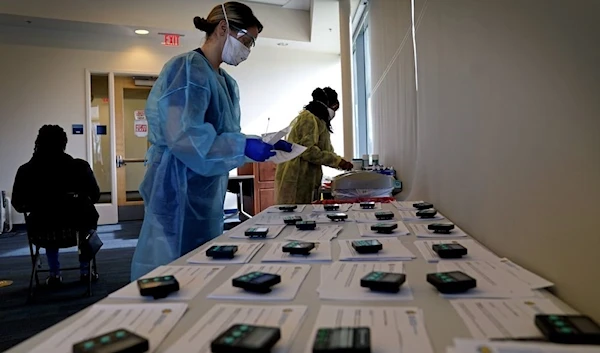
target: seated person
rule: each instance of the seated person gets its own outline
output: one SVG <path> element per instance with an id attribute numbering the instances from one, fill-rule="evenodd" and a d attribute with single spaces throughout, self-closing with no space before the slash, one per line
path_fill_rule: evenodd
<path id="1" fill-rule="evenodd" d="M 67 135 L 61 127 L 56 125 L 44 125 L 39 131 L 36 141 L 32 158 L 18 169 L 13 188 L 12 197 L 12 205 L 18 212 L 27 213 L 27 225 L 28 231 L 37 230 L 43 231 L 61 228 L 63 223 L 78 230 L 86 232 L 97 228 L 99 216 L 93 204 L 99 200 L 100 190 L 92 170 L 86 161 L 79 159 L 75 159 L 65 152 L 67 141 Z M 56 285 L 62 282 L 58 257 L 58 248 L 46 247 L 46 252 L 50 275 L 46 281 L 47 285 Z M 81 281 L 87 281 L 90 275 L 88 262 L 80 262 L 80 269 Z M 78 200 L 77 205 L 72 204 L 74 199 Z M 67 195 L 76 195 L 76 198 L 70 197 Z"/>

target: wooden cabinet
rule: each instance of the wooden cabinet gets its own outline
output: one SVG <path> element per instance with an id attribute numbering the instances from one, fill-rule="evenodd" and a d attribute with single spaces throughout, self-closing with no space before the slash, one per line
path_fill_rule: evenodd
<path id="1" fill-rule="evenodd" d="M 238 169 L 238 175 L 254 175 L 253 206 L 253 212 L 250 214 L 257 214 L 267 208 L 275 204 L 275 180 L 276 164 L 269 162 L 264 163 L 257 163 L 247 164 L 239 168 Z"/>
<path id="2" fill-rule="evenodd" d="M 258 213 L 275 204 L 275 180 L 276 164 L 269 162 L 263 163 L 254 163 L 253 173 L 255 177 L 254 180 L 254 187 L 255 193 L 254 208 L 257 214 Z"/>

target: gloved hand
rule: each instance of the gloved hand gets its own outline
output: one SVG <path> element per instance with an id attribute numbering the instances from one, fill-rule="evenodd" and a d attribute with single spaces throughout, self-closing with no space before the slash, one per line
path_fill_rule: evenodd
<path id="1" fill-rule="evenodd" d="M 347 160 L 342 159 L 338 165 L 338 166 L 340 169 L 348 171 L 353 169 L 354 165 L 350 162 L 346 161 Z"/>
<path id="2" fill-rule="evenodd" d="M 264 142 L 260 139 L 256 138 L 247 138 L 246 141 L 245 151 L 245 155 L 251 159 L 258 162 L 263 162 L 276 154 L 277 153 L 273 150 L 273 146 Z"/>
<path id="3" fill-rule="evenodd" d="M 274 145 L 275 150 L 278 150 L 286 152 L 291 152 L 293 147 L 292 144 L 284 140 L 278 140 Z"/>

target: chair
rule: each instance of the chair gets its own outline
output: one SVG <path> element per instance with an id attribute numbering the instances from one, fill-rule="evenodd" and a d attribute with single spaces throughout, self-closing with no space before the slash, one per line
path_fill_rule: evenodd
<path id="1" fill-rule="evenodd" d="M 62 200 L 51 206 L 46 209 L 47 212 L 39 211 L 34 218 L 31 213 L 25 215 L 26 226 L 32 264 L 32 269 L 29 288 L 29 300 L 34 300 L 35 290 L 39 285 L 39 273 L 49 272 L 49 269 L 42 269 L 40 255 L 40 249 L 48 247 L 62 249 L 77 246 L 81 255 L 81 245 L 88 235 L 96 230 L 81 230 L 86 228 L 80 224 L 84 216 L 81 214 L 82 204 L 77 195 L 70 193 Z M 83 295 L 92 296 L 92 282 L 98 278 L 96 259 L 95 254 L 88 262 L 90 273 L 87 289 Z M 66 268 L 61 268 L 61 271 L 79 270 L 79 267 L 68 267 Z M 41 217 L 38 213 L 42 213 Z"/>

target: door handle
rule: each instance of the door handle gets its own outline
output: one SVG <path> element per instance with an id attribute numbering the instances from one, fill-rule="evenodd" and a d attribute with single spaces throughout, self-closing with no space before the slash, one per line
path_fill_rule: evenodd
<path id="1" fill-rule="evenodd" d="M 144 163 L 146 162 L 145 158 L 124 158 L 123 156 L 119 155 L 118 155 L 116 159 L 116 164 L 117 168 L 120 168 L 128 164 L 129 163 Z"/>

